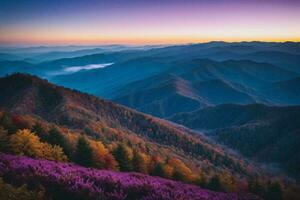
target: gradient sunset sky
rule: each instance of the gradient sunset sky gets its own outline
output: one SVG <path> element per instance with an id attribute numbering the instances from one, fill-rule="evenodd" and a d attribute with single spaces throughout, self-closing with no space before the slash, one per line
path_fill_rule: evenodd
<path id="1" fill-rule="evenodd" d="M 151 0 L 147 1 L 137 0 L 54 0 L 0 0 L 0 44 L 6 45 L 31 44 L 35 45 L 54 44 L 161 44 L 203 42 L 216 40 L 233 41 L 251 41 L 255 40 L 266 41 L 300 41 L 300 0 L 182 0 Z"/>

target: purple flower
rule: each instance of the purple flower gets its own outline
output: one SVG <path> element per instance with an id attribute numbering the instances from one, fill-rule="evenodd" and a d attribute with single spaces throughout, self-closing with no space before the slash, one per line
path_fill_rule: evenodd
<path id="1" fill-rule="evenodd" d="M 10 182 L 17 183 L 25 183 L 30 186 L 43 185 L 49 194 L 72 198 L 73 199 L 106 199 L 121 200 L 126 199 L 159 200 L 171 200 L 175 199 L 180 200 L 225 200 L 238 199 L 238 195 L 234 193 L 223 193 L 206 190 L 199 187 L 165 179 L 137 173 L 126 173 L 103 170 L 90 169 L 67 163 L 60 163 L 51 161 L 34 159 L 22 156 L 15 156 L 4 154 L 0 154 L 0 175 Z"/>

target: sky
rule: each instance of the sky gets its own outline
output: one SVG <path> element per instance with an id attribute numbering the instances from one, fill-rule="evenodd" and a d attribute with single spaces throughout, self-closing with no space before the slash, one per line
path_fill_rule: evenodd
<path id="1" fill-rule="evenodd" d="M 29 44 L 34 45 L 96 44 L 161 44 L 190 43 L 214 41 L 300 41 L 300 0 L 181 0 L 85 0 L 0 0 L 0 44 L 5 45 Z"/>

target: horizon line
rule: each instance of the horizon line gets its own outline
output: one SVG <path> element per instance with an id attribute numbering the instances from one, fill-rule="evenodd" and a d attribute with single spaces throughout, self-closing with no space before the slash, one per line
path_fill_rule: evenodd
<path id="1" fill-rule="evenodd" d="M 87 46 L 85 47 L 109 46 L 130 46 L 134 47 L 145 46 L 167 46 L 186 45 L 201 44 L 222 42 L 225 43 L 255 43 L 253 42 L 262 43 L 300 43 L 300 38 L 296 40 L 241 40 L 237 41 L 223 40 L 213 40 L 194 42 L 184 42 L 164 43 L 121 43 L 123 42 L 117 43 L 96 43 L 98 42 L 92 43 L 78 43 L 74 42 L 64 44 L 60 43 L 49 44 L 45 43 L 40 43 L 34 44 L 36 43 L 28 44 L 25 43 L 21 44 L 17 44 L 13 43 L 9 44 L 1 44 L 0 42 L 0 47 L 3 48 L 10 48 L 31 47 L 81 47 Z"/>

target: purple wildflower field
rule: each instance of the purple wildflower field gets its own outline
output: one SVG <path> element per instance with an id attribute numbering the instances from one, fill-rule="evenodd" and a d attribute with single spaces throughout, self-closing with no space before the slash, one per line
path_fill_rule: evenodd
<path id="1" fill-rule="evenodd" d="M 137 173 L 125 173 L 103 170 L 99 170 L 81 167 L 68 163 L 62 163 L 44 160 L 39 160 L 21 156 L 15 156 L 4 154 L 0 154 L 0 176 L 12 183 L 17 184 L 21 184 L 25 183 L 30 187 L 35 187 L 42 185 L 50 195 L 54 195 L 58 199 L 104 199 L 115 200 L 132 199 L 155 200 L 186 200 L 190 199 L 197 200 L 229 200 L 242 198 L 236 194 L 232 194 L 215 192 L 203 189 L 199 187 L 161 178 L 149 176 Z M 248 199 L 246 196 L 241 199 Z"/>

